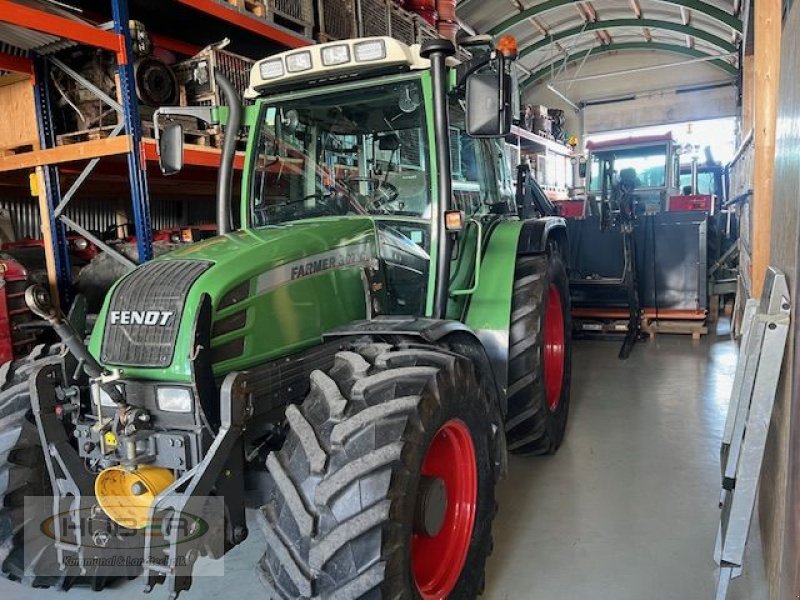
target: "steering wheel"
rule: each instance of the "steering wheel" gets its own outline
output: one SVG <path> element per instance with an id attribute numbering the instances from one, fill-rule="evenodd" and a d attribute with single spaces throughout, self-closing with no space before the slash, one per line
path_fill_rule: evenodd
<path id="1" fill-rule="evenodd" d="M 388 212 L 386 206 L 396 201 L 399 195 L 399 191 L 396 186 L 384 180 L 374 177 L 363 177 L 358 176 L 346 178 L 343 182 L 350 192 L 352 196 L 359 197 L 360 195 L 356 187 L 358 183 L 367 183 L 374 186 L 369 193 L 370 199 L 366 206 L 367 210 L 374 210 L 384 212 Z"/>
<path id="2" fill-rule="evenodd" d="M 276 222 L 284 221 L 295 216 L 296 210 L 293 208 L 295 204 L 303 203 L 311 199 L 316 199 L 316 206 L 312 209 L 307 209 L 307 216 L 336 216 L 342 213 L 335 208 L 328 201 L 332 194 L 329 192 L 315 192 L 299 198 L 284 201 L 279 203 L 269 204 L 264 205 L 256 209 L 260 213 L 265 216 L 268 221 L 272 221 L 271 217 L 277 217 Z"/>

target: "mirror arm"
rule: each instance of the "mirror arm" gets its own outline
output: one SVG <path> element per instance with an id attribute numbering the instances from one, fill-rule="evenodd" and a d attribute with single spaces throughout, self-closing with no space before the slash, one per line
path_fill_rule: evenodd
<path id="1" fill-rule="evenodd" d="M 460 90 L 464 87 L 469 76 L 481 68 L 489 64 L 493 59 L 494 52 L 488 52 L 470 60 L 466 65 L 465 69 L 459 71 L 459 76 L 455 88 L 456 90 Z"/>

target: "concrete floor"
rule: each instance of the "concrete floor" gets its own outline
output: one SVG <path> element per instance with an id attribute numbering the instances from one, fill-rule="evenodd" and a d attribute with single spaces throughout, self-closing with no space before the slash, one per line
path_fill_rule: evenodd
<path id="1" fill-rule="evenodd" d="M 511 459 L 510 476 L 499 489 L 500 510 L 495 526 L 495 549 L 488 566 L 487 600 L 695 600 L 713 598 L 715 584 L 712 554 L 718 517 L 719 466 L 718 448 L 736 361 L 735 349 L 723 329 L 698 344 L 683 336 L 661 336 L 657 341 L 639 344 L 628 361 L 616 360 L 617 345 L 608 341 L 575 343 L 572 406 L 567 440 L 555 457 Z M 225 557 L 225 577 L 198 577 L 184 600 L 215 597 L 264 598 L 264 594 L 252 567 L 261 554 L 263 538 L 255 526 L 249 540 Z M 761 600 L 766 598 L 762 560 L 755 525 L 743 577 L 733 582 L 728 600 Z M 25 589 L 0 580 L 0 598 L 7 600 L 46 600 L 65 597 L 56 592 Z M 141 578 L 114 587 L 114 600 L 143 600 Z M 74 589 L 68 598 L 75 600 L 99 597 L 85 589 Z M 166 598 L 165 590 L 157 587 L 149 597 Z"/>

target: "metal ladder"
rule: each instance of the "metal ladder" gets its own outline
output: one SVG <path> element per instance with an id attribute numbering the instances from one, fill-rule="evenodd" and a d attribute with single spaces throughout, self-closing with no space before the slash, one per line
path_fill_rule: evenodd
<path id="1" fill-rule="evenodd" d="M 714 553 L 715 560 L 719 566 L 716 600 L 725 600 L 731 579 L 741 575 L 744 556 L 763 461 L 765 446 L 783 360 L 790 321 L 790 299 L 785 275 L 771 266 L 767 273 L 761 300 L 748 299 L 745 307 L 742 338 L 721 447 L 722 490 L 719 503 L 721 515 Z"/>

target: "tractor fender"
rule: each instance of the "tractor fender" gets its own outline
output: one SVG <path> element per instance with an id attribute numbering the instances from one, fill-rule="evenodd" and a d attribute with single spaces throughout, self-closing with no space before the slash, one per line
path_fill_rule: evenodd
<path id="1" fill-rule="evenodd" d="M 449 347 L 453 350 L 470 358 L 478 366 L 482 373 L 488 373 L 492 381 L 491 387 L 503 414 L 505 414 L 505 393 L 501 394 L 500 375 L 506 377 L 505 368 L 500 372 L 495 371 L 495 365 L 490 358 L 490 349 L 486 347 L 481 336 L 466 324 L 456 320 L 441 320 L 421 317 L 399 316 L 379 316 L 369 320 L 358 320 L 326 332 L 323 336 L 324 342 L 341 338 L 364 336 L 415 338 L 429 344 Z"/>
<path id="2" fill-rule="evenodd" d="M 523 221 L 518 244 L 518 255 L 528 255 L 542 253 L 547 250 L 549 242 L 554 241 L 562 248 L 562 253 L 567 251 L 567 230 L 565 218 L 556 216 L 550 216 Z"/>

